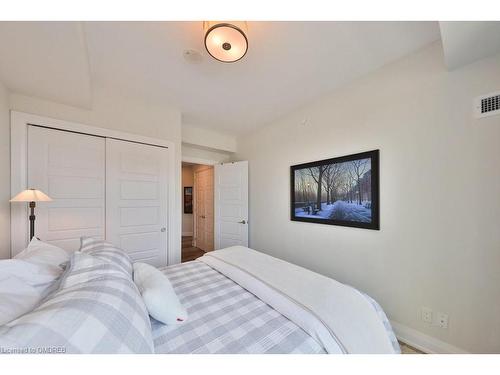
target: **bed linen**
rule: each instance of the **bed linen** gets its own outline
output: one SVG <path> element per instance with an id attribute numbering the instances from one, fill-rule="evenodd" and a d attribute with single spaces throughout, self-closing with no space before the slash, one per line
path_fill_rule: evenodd
<path id="1" fill-rule="evenodd" d="M 145 306 L 136 285 L 132 281 L 132 264 L 128 256 L 122 250 L 102 241 L 82 240 L 82 252 L 74 252 L 59 283 L 59 288 L 31 312 L 14 321 L 0 327 L 0 353 L 7 353 L 242 353 L 347 353 L 342 343 L 326 345 L 321 336 L 305 329 L 307 325 L 273 305 L 275 295 L 262 296 L 254 281 L 249 283 L 230 270 L 240 268 L 244 269 L 246 265 L 223 267 L 208 264 L 215 254 L 226 254 L 224 250 L 213 252 L 199 260 L 160 269 L 168 278 L 189 315 L 187 321 L 180 325 L 165 325 L 149 317 Z M 374 300 L 355 290 L 368 303 L 383 322 L 389 340 L 395 340 L 394 353 L 399 350 L 395 337 L 382 309 Z M 244 248 L 243 253 L 254 251 Z M 283 271 L 277 267 L 276 272 Z"/>
<path id="2" fill-rule="evenodd" d="M 59 288 L 31 312 L 11 322 L 0 327 L 0 354 L 86 353 L 153 353 L 150 319 L 138 290 L 129 274 L 119 265 L 82 252 L 74 252 L 59 283 Z"/>
<path id="3" fill-rule="evenodd" d="M 34 264 L 45 265 L 59 268 L 59 273 L 62 273 L 63 269 L 62 265 L 68 262 L 71 254 L 65 250 L 54 245 L 40 241 L 37 237 L 33 237 L 26 249 L 25 249 L 14 257 L 14 259 L 23 260 Z"/>
<path id="4" fill-rule="evenodd" d="M 81 243 L 80 250 L 83 253 L 87 254 L 104 261 L 109 264 L 113 265 L 113 267 L 118 269 L 131 278 L 133 273 L 133 265 L 131 259 L 126 252 L 112 244 L 102 240 L 85 236 L 80 238 Z"/>
<path id="5" fill-rule="evenodd" d="M 179 326 L 166 326 L 152 319 L 152 334 L 156 353 L 339 353 L 355 353 L 346 349 L 342 342 L 325 344 L 322 338 L 312 332 L 306 332 L 302 323 L 296 316 L 285 316 L 265 302 L 269 298 L 251 286 L 248 290 L 240 285 L 248 286 L 233 274 L 224 269 L 225 275 L 207 264 L 207 255 L 217 254 L 217 250 L 208 254 L 194 261 L 160 269 L 166 274 L 189 315 L 188 321 Z M 351 287 L 346 286 L 364 301 L 380 323 L 389 346 L 383 353 L 401 353 L 396 337 L 382 308 L 373 299 Z M 375 349 L 366 353 L 379 352 Z"/>
<path id="6" fill-rule="evenodd" d="M 247 353 L 259 354 L 264 353 L 325 353 L 324 347 L 298 326 L 233 281 L 202 262 L 196 260 L 161 269 L 170 280 L 181 302 L 188 311 L 188 320 L 181 325 L 168 326 L 151 319 L 153 341 L 156 353 L 175 353 L 179 354 L 196 353 L 242 354 Z"/>
<path id="7" fill-rule="evenodd" d="M 367 354 L 392 354 L 399 353 L 399 346 L 382 309 L 371 299 L 354 288 L 322 275 L 285 261 L 243 246 L 234 246 L 205 254 L 200 260 L 230 278 L 268 304 L 302 328 L 321 343 L 328 353 L 340 353 Z"/>
<path id="8" fill-rule="evenodd" d="M 11 275 L 3 276 L 0 271 L 0 326 L 9 322 L 33 310 L 42 298 L 40 291 L 26 282 L 26 281 Z"/>

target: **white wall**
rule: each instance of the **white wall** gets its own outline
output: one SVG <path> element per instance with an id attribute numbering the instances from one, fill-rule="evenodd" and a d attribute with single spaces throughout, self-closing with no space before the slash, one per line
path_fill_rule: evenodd
<path id="1" fill-rule="evenodd" d="M 9 102 L 8 93 L 5 87 L 0 82 L 0 259 L 6 258 L 10 258 L 10 206 L 9 202 L 10 196 L 10 120 L 8 102 Z"/>
<path id="2" fill-rule="evenodd" d="M 11 93 L 10 100 L 10 106 L 13 110 L 31 113 L 95 126 L 169 140 L 180 144 L 181 140 L 180 112 L 176 109 L 149 105 L 139 98 L 131 97 L 112 91 L 96 87 L 94 91 L 92 109 L 88 110 L 31 97 Z"/>
<path id="3" fill-rule="evenodd" d="M 232 160 L 234 153 L 224 152 L 220 150 L 209 149 L 189 144 L 182 143 L 182 160 L 186 161 L 198 163 L 203 163 L 211 161 L 216 162 L 226 162 Z"/>
<path id="4" fill-rule="evenodd" d="M 182 141 L 187 144 L 202 146 L 227 152 L 236 152 L 237 142 L 236 137 L 208 129 L 194 126 L 182 123 Z"/>
<path id="5" fill-rule="evenodd" d="M 445 70 L 441 44 L 435 43 L 429 47 L 375 72 L 277 121 L 254 134 L 239 138 L 237 158 L 250 161 L 250 242 L 252 247 L 312 269 L 365 291 L 379 301 L 391 319 L 435 338 L 471 352 L 500 352 L 500 116 L 477 120 L 472 117 L 472 101 L 475 96 L 500 89 L 500 55 L 451 72 Z M 289 221 L 289 167 L 294 164 L 345 155 L 380 148 L 381 231 L 377 231 Z M 429 326 L 418 320 L 421 305 L 450 314 L 448 330 Z M 308 119 L 306 127 L 300 123 Z"/>
<path id="6" fill-rule="evenodd" d="M 182 192 L 184 195 L 184 187 L 193 187 L 194 181 L 194 172 L 192 166 L 182 166 L 182 184 L 183 188 Z M 193 228 L 194 224 L 193 219 L 193 214 L 185 214 L 182 207 L 183 212 L 182 217 L 182 234 L 186 236 L 193 236 Z"/>
<path id="7" fill-rule="evenodd" d="M 175 144 L 176 178 L 175 184 L 176 188 L 175 193 L 177 197 L 175 209 L 178 219 L 175 224 L 174 238 L 178 238 L 178 249 L 172 249 L 175 260 L 180 263 L 181 201 L 181 115 L 179 111 L 173 108 L 153 106 L 147 104 L 139 98 L 129 97 L 119 93 L 95 87 L 94 91 L 92 110 L 87 110 L 26 96 L 15 94 L 10 94 L 10 108 L 14 110 L 101 127 L 157 138 L 168 140 Z M 8 148 L 2 148 L 0 158 L 2 162 L 11 158 Z M 10 190 L 10 173 L 6 173 L 6 179 L 2 181 L 1 188 Z M 0 248 L 4 249 L 9 243 L 1 237 L 2 241 Z M 0 127 L 3 133 L 3 124 L 0 119 Z M 9 125 L 7 120 L 6 130 L 8 133 Z M 0 103 L 0 116 L 2 111 Z M 1 172 L 4 167 L 0 167 Z"/>

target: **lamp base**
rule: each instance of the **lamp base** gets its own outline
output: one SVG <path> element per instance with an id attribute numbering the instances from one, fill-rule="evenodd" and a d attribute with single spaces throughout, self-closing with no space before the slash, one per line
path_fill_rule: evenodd
<path id="1" fill-rule="evenodd" d="M 30 211 L 29 222 L 30 220 L 30 242 L 34 236 L 35 232 L 35 222 L 36 216 L 35 218 L 34 210 L 36 206 L 36 202 L 33 201 L 29 203 Z"/>

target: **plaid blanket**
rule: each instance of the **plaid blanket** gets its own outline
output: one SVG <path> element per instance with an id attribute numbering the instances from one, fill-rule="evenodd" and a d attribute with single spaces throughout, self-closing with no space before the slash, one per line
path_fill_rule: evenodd
<path id="1" fill-rule="evenodd" d="M 161 269 L 167 275 L 182 303 L 188 311 L 189 318 L 183 325 L 167 326 L 152 319 L 152 334 L 156 353 L 325 353 L 323 347 L 304 331 L 285 317 L 225 276 L 199 261 L 189 262 Z"/>

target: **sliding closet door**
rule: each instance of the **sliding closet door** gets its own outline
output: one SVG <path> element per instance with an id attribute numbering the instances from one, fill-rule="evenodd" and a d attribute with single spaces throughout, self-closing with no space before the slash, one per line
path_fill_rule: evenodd
<path id="1" fill-rule="evenodd" d="M 105 198 L 105 142 L 103 138 L 32 126 L 28 126 L 28 187 L 39 189 L 48 194 L 54 200 L 50 202 L 40 202 L 36 208 L 36 236 L 43 240 L 72 251 L 80 249 L 80 236 L 93 236 L 97 238 L 104 238 Z"/>
<path id="2" fill-rule="evenodd" d="M 125 250 L 134 261 L 142 261 L 158 266 L 166 266 L 167 258 L 167 184 L 168 150 L 165 148 L 111 139 L 106 139 L 106 239 Z"/>

